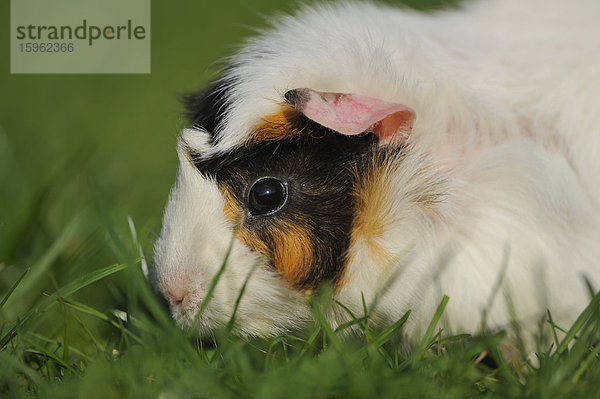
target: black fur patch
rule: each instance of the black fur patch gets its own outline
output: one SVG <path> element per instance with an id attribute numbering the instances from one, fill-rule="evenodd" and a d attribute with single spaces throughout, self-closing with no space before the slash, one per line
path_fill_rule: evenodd
<path id="1" fill-rule="evenodd" d="M 191 121 L 194 126 L 202 128 L 211 134 L 211 143 L 214 144 L 217 140 L 217 130 L 222 121 L 223 117 L 227 112 L 228 106 L 226 100 L 226 96 L 228 88 L 231 82 L 224 80 L 218 80 L 208 88 L 204 90 L 183 96 L 182 100 L 186 109 L 185 116 Z"/>
<path id="2" fill-rule="evenodd" d="M 286 224 L 297 226 L 309 232 L 313 254 L 309 254 L 313 261 L 309 271 L 299 280 L 292 283 L 299 289 L 314 288 L 326 280 L 336 284 L 342 276 L 349 246 L 355 207 L 352 192 L 358 178 L 356 171 L 373 161 L 374 151 L 379 151 L 377 138 L 371 134 L 360 136 L 344 136 L 319 125 L 302 116 L 298 122 L 297 129 L 310 129 L 311 134 L 292 136 L 281 141 L 254 142 L 213 158 L 204 159 L 198 154 L 190 153 L 198 170 L 203 174 L 213 176 L 234 198 L 237 204 L 244 212 L 241 228 L 249 229 L 270 249 L 269 253 L 262 254 L 273 261 L 274 238 L 276 234 L 285 234 L 281 227 Z M 265 216 L 251 216 L 248 207 L 248 190 L 250 185 L 258 179 L 265 176 L 278 178 L 288 184 L 289 197 L 285 205 L 276 213 Z"/>

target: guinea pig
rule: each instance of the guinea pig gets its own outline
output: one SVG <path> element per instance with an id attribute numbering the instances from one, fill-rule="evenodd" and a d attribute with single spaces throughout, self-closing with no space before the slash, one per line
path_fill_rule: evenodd
<path id="1" fill-rule="evenodd" d="M 557 323 L 567 329 L 590 301 L 590 286 L 597 288 L 600 281 L 600 32 L 598 1 L 495 0 L 465 3 L 461 8 L 427 14 L 363 2 L 340 2 L 304 7 L 294 16 L 283 16 L 229 59 L 219 78 L 207 90 L 185 97 L 190 126 L 183 129 L 178 143 L 179 171 L 165 211 L 162 230 L 155 249 L 156 284 L 168 301 L 175 321 L 204 335 L 227 324 L 236 308 L 234 332 L 242 336 L 274 336 L 305 327 L 313 318 L 306 296 L 326 283 L 332 287 L 334 298 L 358 317 L 363 315 L 363 297 L 369 308 L 371 322 L 380 327 L 412 311 L 402 333 L 416 339 L 427 327 L 444 294 L 450 298 L 439 326 L 449 332 L 476 333 L 484 326 L 501 330 L 516 321 L 533 334 L 548 308 Z M 334 302 L 325 315 L 334 328 L 350 320 L 349 313 Z"/>

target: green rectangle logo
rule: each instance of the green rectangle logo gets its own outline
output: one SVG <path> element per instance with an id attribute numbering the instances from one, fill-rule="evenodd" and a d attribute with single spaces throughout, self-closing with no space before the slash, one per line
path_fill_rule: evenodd
<path id="1" fill-rule="evenodd" d="M 145 74 L 150 73 L 150 0 L 11 0 L 11 73 L 138 73 Z"/>

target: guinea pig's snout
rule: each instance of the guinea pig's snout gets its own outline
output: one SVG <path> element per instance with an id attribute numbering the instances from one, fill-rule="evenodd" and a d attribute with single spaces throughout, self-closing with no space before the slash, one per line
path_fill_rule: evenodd
<path id="1" fill-rule="evenodd" d="M 172 280 L 162 285 L 161 290 L 169 303 L 173 311 L 196 312 L 200 306 L 203 300 L 204 295 L 202 286 L 195 284 L 190 281 L 176 280 Z"/>
<path id="2" fill-rule="evenodd" d="M 165 294 L 171 306 L 176 306 L 181 304 L 185 301 L 184 300 L 188 294 L 187 291 L 176 288 L 167 291 Z"/>

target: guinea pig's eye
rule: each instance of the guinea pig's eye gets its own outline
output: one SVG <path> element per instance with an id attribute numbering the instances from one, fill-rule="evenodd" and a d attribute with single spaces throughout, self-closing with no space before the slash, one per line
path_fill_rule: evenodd
<path id="1" fill-rule="evenodd" d="M 253 184 L 249 191 L 249 207 L 250 211 L 253 216 L 265 215 L 273 213 L 279 210 L 285 203 L 287 199 L 287 187 L 282 181 L 275 178 L 267 177 L 258 180 Z"/>

